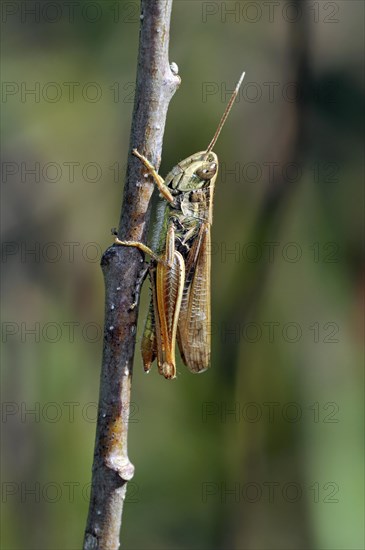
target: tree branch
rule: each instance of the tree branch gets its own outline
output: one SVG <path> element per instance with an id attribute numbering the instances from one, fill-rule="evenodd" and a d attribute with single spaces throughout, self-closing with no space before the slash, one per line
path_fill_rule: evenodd
<path id="1" fill-rule="evenodd" d="M 83 550 L 97 549 L 110 550 L 119 548 L 119 536 L 127 482 L 133 477 L 134 467 L 128 458 L 127 447 L 128 424 L 136 328 L 138 317 L 138 305 L 134 310 L 129 309 L 133 301 L 136 281 L 141 268 L 141 256 L 139 251 L 132 248 L 113 246 L 106 250 L 101 261 L 106 289 L 104 338 L 99 400 L 90 503 Z M 180 78 L 171 71 L 168 59 L 169 31 L 172 0 L 141 0 L 141 22 L 136 90 L 127 169 L 118 235 L 121 239 L 142 241 L 146 239 L 150 215 L 149 206 L 154 184 L 144 177 L 144 169 L 138 159 L 131 155 L 132 148 L 136 148 L 159 168 L 166 116 L 169 103 L 180 83 Z"/>

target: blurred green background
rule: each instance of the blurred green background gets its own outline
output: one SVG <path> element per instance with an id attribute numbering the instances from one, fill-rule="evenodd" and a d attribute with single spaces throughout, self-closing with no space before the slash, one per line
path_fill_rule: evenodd
<path id="1" fill-rule="evenodd" d="M 211 371 L 195 377 L 179 361 L 177 381 L 167 382 L 154 371 L 145 376 L 138 350 L 135 361 L 128 453 L 137 470 L 125 503 L 122 543 L 126 549 L 285 549 L 364 549 L 363 418 L 363 359 L 362 152 L 364 3 L 357 1 L 269 1 L 211 2 L 174 0 L 169 58 L 178 64 L 182 85 L 170 103 L 160 173 L 164 176 L 176 162 L 206 147 L 242 69 L 247 72 L 241 93 L 215 149 L 221 163 L 215 199 L 212 260 L 213 353 Z M 5 550 L 72 550 L 81 548 L 88 506 L 101 356 L 104 290 L 99 260 L 111 241 L 110 228 L 118 224 L 131 121 L 139 27 L 139 2 L 2 2 L 2 296 L 2 512 L 1 547 Z M 139 325 L 143 324 L 148 299 L 147 284 L 142 299 Z"/>

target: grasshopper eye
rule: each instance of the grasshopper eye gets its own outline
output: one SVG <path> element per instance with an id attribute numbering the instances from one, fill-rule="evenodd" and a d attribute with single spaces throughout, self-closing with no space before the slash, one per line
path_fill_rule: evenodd
<path id="1" fill-rule="evenodd" d="M 208 180 L 212 178 L 215 174 L 217 171 L 217 164 L 214 162 L 209 165 L 210 166 L 203 168 L 199 168 L 196 172 L 196 174 L 200 179 L 204 180 Z"/>

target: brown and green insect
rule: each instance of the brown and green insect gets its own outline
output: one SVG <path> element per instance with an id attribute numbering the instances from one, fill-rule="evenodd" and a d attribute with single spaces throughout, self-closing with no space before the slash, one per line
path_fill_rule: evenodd
<path id="1" fill-rule="evenodd" d="M 229 101 L 213 138 L 205 151 L 195 153 L 179 163 L 170 171 L 165 180 L 159 175 L 152 164 L 134 148 L 133 154 L 139 158 L 153 178 L 160 192 L 160 199 L 157 212 L 157 223 L 151 248 L 137 241 L 122 241 L 116 238 L 115 243 L 120 245 L 135 247 L 152 257 L 148 267 L 152 290 L 151 301 L 142 339 L 141 350 L 145 370 L 149 371 L 152 363 L 157 358 L 159 372 L 167 379 L 176 378 L 175 343 L 177 339 L 182 360 L 191 372 L 196 373 L 205 371 L 210 365 L 210 340 L 211 320 L 210 297 L 210 276 L 211 266 L 210 245 L 214 191 L 218 170 L 218 157 L 212 150 L 237 95 L 245 73 L 243 73 Z"/>

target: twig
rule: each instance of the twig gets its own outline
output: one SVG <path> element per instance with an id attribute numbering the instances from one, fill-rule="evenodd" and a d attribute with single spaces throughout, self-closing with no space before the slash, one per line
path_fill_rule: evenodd
<path id="1" fill-rule="evenodd" d="M 119 548 L 119 536 L 122 520 L 123 503 L 125 498 L 127 483 L 133 477 L 134 468 L 128 457 L 127 446 L 128 424 L 138 308 L 130 309 L 134 296 L 134 289 L 141 266 L 141 253 L 131 248 L 112 246 L 105 251 L 101 262 L 106 288 L 104 338 L 98 414 L 89 512 L 85 534 L 84 550 L 113 550 Z M 180 83 L 180 78 L 170 70 L 168 58 L 169 31 L 172 0 L 141 0 L 141 23 L 136 90 L 126 179 L 118 235 L 125 240 L 145 241 L 150 215 L 149 206 L 154 184 L 144 178 L 144 170 L 140 162 L 130 153 L 134 147 L 155 165 L 159 167 L 165 122 L 169 103 Z"/>

